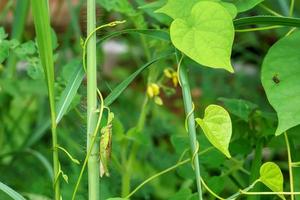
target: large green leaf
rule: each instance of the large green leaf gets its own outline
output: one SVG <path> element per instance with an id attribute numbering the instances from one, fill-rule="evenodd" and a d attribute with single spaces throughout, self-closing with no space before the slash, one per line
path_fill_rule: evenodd
<path id="1" fill-rule="evenodd" d="M 4 192 L 13 199 L 16 200 L 25 200 L 25 198 L 14 190 L 8 186 L 1 182 L 0 183 L 0 190 L 2 190 Z"/>
<path id="2" fill-rule="evenodd" d="M 231 157 L 231 156 L 228 149 L 232 133 L 232 126 L 230 117 L 228 113 L 225 109 L 220 106 L 216 105 L 209 105 L 205 110 L 204 118 L 203 119 L 197 118 L 196 121 L 201 127 L 204 133 L 210 142 L 219 150 L 229 158 Z"/>
<path id="3" fill-rule="evenodd" d="M 232 3 L 234 3 L 237 8 L 238 12 L 243 12 L 249 10 L 253 8 L 260 3 L 264 1 L 265 0 L 233 0 Z"/>
<path id="4" fill-rule="evenodd" d="M 300 32 L 297 32 L 289 36 L 283 38 L 274 44 L 270 49 L 265 58 L 263 62 L 261 77 L 262 83 L 266 93 L 268 99 L 270 103 L 276 111 L 278 116 L 278 126 L 275 134 L 278 135 L 299 124 L 300 124 L 300 78 L 300 53 L 299 55 L 300 47 Z"/>
<path id="5" fill-rule="evenodd" d="M 173 21 L 170 28 L 171 40 L 176 48 L 177 48 L 192 59 L 202 65 L 214 68 L 222 68 L 228 70 L 229 72 L 233 72 L 230 59 L 232 46 L 234 37 L 234 28 L 231 16 L 230 15 L 223 6 L 218 3 L 209 1 L 199 1 L 193 8 L 188 18 L 178 18 Z"/>
<path id="6" fill-rule="evenodd" d="M 267 162 L 263 164 L 260 169 L 260 181 L 263 183 L 270 189 L 274 192 L 283 192 L 283 176 L 281 171 L 279 167 L 275 163 L 271 162 Z M 282 195 L 278 195 L 281 199 L 285 199 L 286 198 Z"/>

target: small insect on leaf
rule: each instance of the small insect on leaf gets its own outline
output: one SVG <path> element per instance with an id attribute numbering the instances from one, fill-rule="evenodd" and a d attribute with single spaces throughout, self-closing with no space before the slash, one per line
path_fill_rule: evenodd
<path id="1" fill-rule="evenodd" d="M 109 174 L 108 165 L 111 157 L 112 139 L 112 123 L 114 116 L 115 115 L 111 112 L 109 112 L 108 118 L 107 125 L 101 129 L 100 148 L 100 177 L 103 177 L 103 175 L 109 176 Z"/>
<path id="2" fill-rule="evenodd" d="M 275 74 L 272 78 L 272 79 L 275 84 L 279 84 L 280 82 L 280 78 L 279 80 L 278 74 Z"/>

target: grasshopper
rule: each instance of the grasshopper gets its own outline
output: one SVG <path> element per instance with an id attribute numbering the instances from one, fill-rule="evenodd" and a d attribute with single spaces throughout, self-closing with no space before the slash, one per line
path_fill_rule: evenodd
<path id="1" fill-rule="evenodd" d="M 103 175 L 109 176 L 109 174 L 108 165 L 111 157 L 112 143 L 112 123 L 114 116 L 115 115 L 111 112 L 109 112 L 108 117 L 107 125 L 105 126 L 101 129 L 100 146 L 100 177 L 103 177 Z"/>

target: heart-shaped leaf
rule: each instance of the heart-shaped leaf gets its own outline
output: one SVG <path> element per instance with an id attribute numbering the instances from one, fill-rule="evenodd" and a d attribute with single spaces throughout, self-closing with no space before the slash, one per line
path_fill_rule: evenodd
<path id="1" fill-rule="evenodd" d="M 281 171 L 279 167 L 275 163 L 271 162 L 267 162 L 263 164 L 260 169 L 260 181 L 263 183 L 270 189 L 274 192 L 283 192 L 283 176 Z M 282 195 L 278 195 L 281 199 L 285 199 L 286 198 Z"/>
<path id="2" fill-rule="evenodd" d="M 185 18 L 177 18 L 172 23 L 170 29 L 171 40 L 175 47 L 177 48 L 189 57 L 202 65 L 214 68 L 222 68 L 228 70 L 229 72 L 233 72 L 230 59 L 232 46 L 234 37 L 234 28 L 231 16 L 223 6 L 218 3 L 210 1 L 200 1 L 193 7 L 189 16 Z"/>
<path id="3" fill-rule="evenodd" d="M 289 36 L 283 38 L 277 42 L 271 47 L 264 60 L 262 68 L 261 77 L 262 83 L 266 93 L 268 99 L 270 103 L 276 111 L 278 116 L 278 126 L 275 134 L 279 135 L 284 132 L 293 127 L 300 124 L 300 78 L 300 58 L 299 54 L 300 48 L 300 32 L 297 32 Z"/>
<path id="4" fill-rule="evenodd" d="M 228 113 L 225 109 L 220 106 L 216 105 L 209 105 L 205 110 L 204 118 L 203 119 L 197 118 L 196 121 L 201 127 L 204 133 L 213 146 L 214 146 L 229 158 L 231 157 L 231 156 L 228 149 L 232 133 L 232 126 L 230 117 Z"/>

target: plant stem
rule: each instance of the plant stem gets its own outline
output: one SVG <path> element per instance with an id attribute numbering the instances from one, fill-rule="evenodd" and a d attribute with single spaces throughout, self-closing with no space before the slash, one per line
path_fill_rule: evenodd
<path id="1" fill-rule="evenodd" d="M 155 174 L 148 178 L 139 185 L 131 192 L 124 198 L 129 198 L 140 189 L 145 185 L 156 178 L 169 172 L 187 163 L 191 161 L 191 158 L 189 158 L 182 161 L 177 162 L 176 164 L 162 171 Z M 210 147 L 198 153 L 198 155 L 202 155 L 208 152 L 214 148 Z"/>
<path id="2" fill-rule="evenodd" d="M 48 6 L 48 1 L 32 0 L 31 2 L 36 34 L 39 52 L 40 57 L 41 61 L 44 71 L 47 83 L 51 115 L 51 125 L 52 139 L 53 157 L 53 161 L 54 181 L 53 179 L 54 187 L 54 200 L 61 200 L 60 191 L 60 182 L 59 178 L 60 168 L 57 145 L 56 117 L 55 96 L 54 85 L 55 81 L 54 76 L 54 65 L 52 47 L 51 34 L 49 13 Z"/>
<path id="3" fill-rule="evenodd" d="M 294 10 L 295 0 L 290 0 L 290 5 L 289 16 L 291 16 L 292 18 Z"/>
<path id="4" fill-rule="evenodd" d="M 96 60 L 96 34 L 92 34 L 87 43 L 87 149 L 91 149 L 91 141 L 93 141 L 93 133 L 96 127 L 97 119 L 96 111 L 97 107 L 97 78 L 96 73 L 97 75 Z M 90 155 L 88 159 L 88 192 L 90 200 L 98 200 L 100 196 L 99 187 L 99 166 L 98 157 L 99 159 L 97 141 L 92 147 Z M 94 31 L 96 27 L 96 12 L 95 8 L 96 8 L 95 0 L 87 0 L 87 35 Z"/>
<path id="5" fill-rule="evenodd" d="M 254 181 L 258 178 L 259 178 L 259 170 L 262 163 L 262 156 L 263 144 L 263 140 L 261 139 L 260 138 L 256 146 L 255 151 L 254 159 L 252 163 L 249 183 L 252 183 Z M 258 196 L 250 196 L 246 199 L 251 200 L 258 200 L 261 198 Z M 259 186 L 257 185 L 253 188 L 255 191 L 259 191 Z"/>
<path id="6" fill-rule="evenodd" d="M 285 138 L 286 146 L 287 147 L 288 159 L 289 174 L 290 180 L 290 188 L 291 196 L 291 200 L 294 200 L 294 194 L 293 196 L 294 190 L 293 174 L 292 163 L 291 153 L 290 146 L 288 138 L 286 131 L 284 134 Z"/>
<path id="7" fill-rule="evenodd" d="M 186 113 L 187 119 L 188 134 L 189 134 L 191 150 L 193 155 L 193 159 L 192 159 L 195 172 L 197 187 L 199 200 L 202 200 L 201 179 L 200 172 L 199 159 L 198 155 L 194 154 L 198 151 L 197 146 L 197 142 L 195 124 L 193 109 L 192 97 L 191 96 L 188 76 L 186 66 L 182 65 L 183 66 L 180 66 L 181 62 L 180 61 L 178 65 L 179 71 L 179 77 L 181 85 L 183 97 L 185 113 Z"/>
<path id="8" fill-rule="evenodd" d="M 235 32 L 247 32 L 262 31 L 274 29 L 281 28 L 284 26 L 280 26 L 274 25 L 276 26 L 272 26 L 260 27 L 255 28 L 239 29 L 235 30 Z"/>

